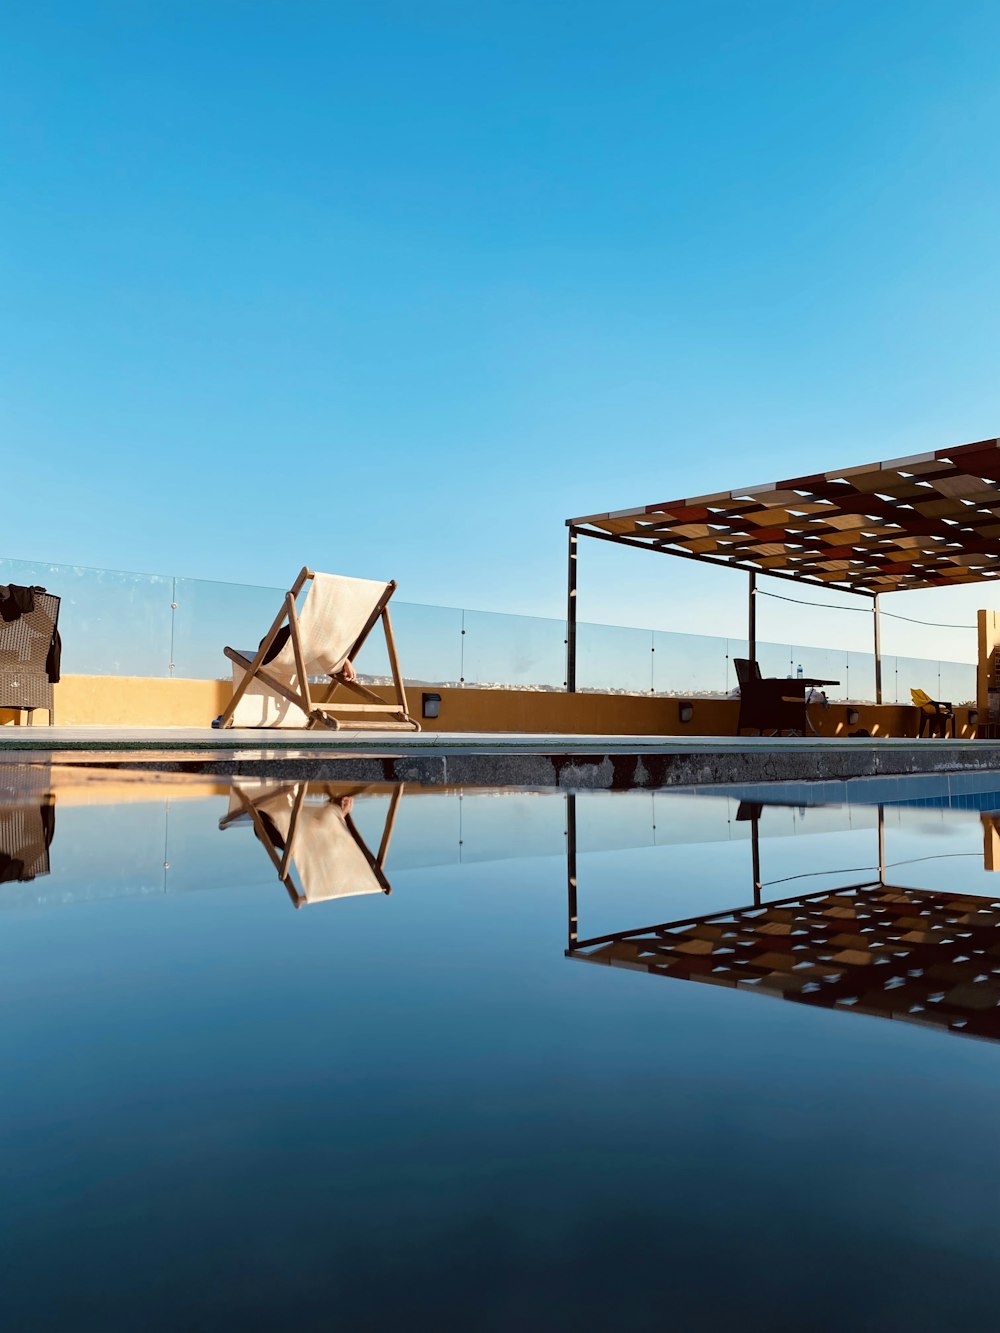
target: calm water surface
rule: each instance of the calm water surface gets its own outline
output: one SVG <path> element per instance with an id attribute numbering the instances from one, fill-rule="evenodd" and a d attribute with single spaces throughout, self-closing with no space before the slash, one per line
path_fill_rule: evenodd
<path id="1" fill-rule="evenodd" d="M 735 795 L 470 793 L 289 786 L 85 788 L 51 782 L 0 809 L 0 1135 L 3 1325 L 13 1330 L 418 1329 L 934 1330 L 997 1327 L 1000 1314 L 1000 915 L 1000 794 L 901 784 L 883 804 L 812 805 L 801 791 L 764 805 Z"/>

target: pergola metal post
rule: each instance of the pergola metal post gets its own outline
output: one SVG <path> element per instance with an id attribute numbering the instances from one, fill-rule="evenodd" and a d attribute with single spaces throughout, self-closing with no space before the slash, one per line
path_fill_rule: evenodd
<path id="1" fill-rule="evenodd" d="M 566 818 L 567 822 L 566 835 L 567 880 L 568 940 L 567 948 L 571 951 L 576 947 L 578 940 L 577 860 L 577 840 L 576 795 L 568 792 L 566 799 Z"/>
<path id="2" fill-rule="evenodd" d="M 876 704 L 879 705 L 883 702 L 882 691 L 881 646 L 880 625 L 879 594 L 875 593 L 873 597 L 874 657 L 875 663 L 875 682 Z"/>
<path id="3" fill-rule="evenodd" d="M 877 808 L 878 868 L 879 881 L 880 885 L 884 885 L 886 872 L 885 853 L 885 821 L 884 806 L 880 804 Z"/>
<path id="4" fill-rule="evenodd" d="M 753 879 L 753 901 L 754 907 L 760 907 L 762 898 L 761 864 L 760 859 L 760 817 L 763 807 L 759 806 L 752 817 L 751 828 L 752 869 Z"/>
<path id="5" fill-rule="evenodd" d="M 577 561 L 578 531 L 571 524 L 568 529 L 567 613 L 566 650 L 566 692 L 576 692 L 577 602 Z"/>
<path id="6" fill-rule="evenodd" d="M 756 646 L 756 572 L 750 572 L 748 578 L 748 655 L 751 663 L 756 662 L 757 655 Z"/>

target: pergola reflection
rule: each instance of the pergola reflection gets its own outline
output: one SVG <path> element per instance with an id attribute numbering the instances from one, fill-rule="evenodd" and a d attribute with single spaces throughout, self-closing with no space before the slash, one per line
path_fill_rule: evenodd
<path id="1" fill-rule="evenodd" d="M 1000 1040 L 1000 897 L 903 888 L 886 881 L 884 811 L 878 807 L 878 863 L 874 879 L 763 902 L 760 863 L 760 805 L 742 804 L 738 817 L 751 822 L 752 898 L 747 905 L 694 917 L 587 938 L 579 937 L 575 797 L 568 797 L 568 957 L 690 981 L 770 994 L 786 1000 L 912 1022 L 991 1040 Z M 984 814 L 987 859 L 996 839 L 994 819 Z"/>

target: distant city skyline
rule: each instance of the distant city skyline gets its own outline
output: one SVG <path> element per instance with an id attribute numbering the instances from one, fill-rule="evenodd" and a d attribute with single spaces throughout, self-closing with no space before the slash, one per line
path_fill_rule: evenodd
<path id="1" fill-rule="evenodd" d="M 285 586 L 302 564 L 397 580 L 406 601 L 560 617 L 564 606 L 565 518 L 928 450 L 1000 434 L 997 362 L 1000 97 L 994 74 L 1000 7 L 938 3 L 744 4 L 331 4 L 15 3 L 0 17 L 0 105 L 7 130 L 0 238 L 2 439 L 11 466 L 0 556 Z M 740 575 L 587 547 L 583 553 L 580 615 L 594 621 L 723 634 L 741 631 L 745 588 Z M 866 645 L 860 616 L 770 602 L 760 636 Z M 971 625 L 977 605 L 1000 606 L 996 590 L 974 587 L 884 599 L 890 613 Z M 885 651 L 974 656 L 974 634 L 887 623 Z"/>

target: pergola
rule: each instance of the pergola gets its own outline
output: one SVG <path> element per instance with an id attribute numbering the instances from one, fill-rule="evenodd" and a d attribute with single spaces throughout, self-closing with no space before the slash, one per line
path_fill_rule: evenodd
<path id="1" fill-rule="evenodd" d="M 750 659 L 756 660 L 756 582 L 757 574 L 869 597 L 872 603 L 877 702 L 882 703 L 879 597 L 882 593 L 950 586 L 1000 578 L 1000 440 L 990 439 L 938 451 L 733 490 L 566 520 L 569 531 L 567 618 L 567 690 L 576 690 L 577 543 L 581 536 L 744 571 L 749 577 L 748 641 Z"/>

